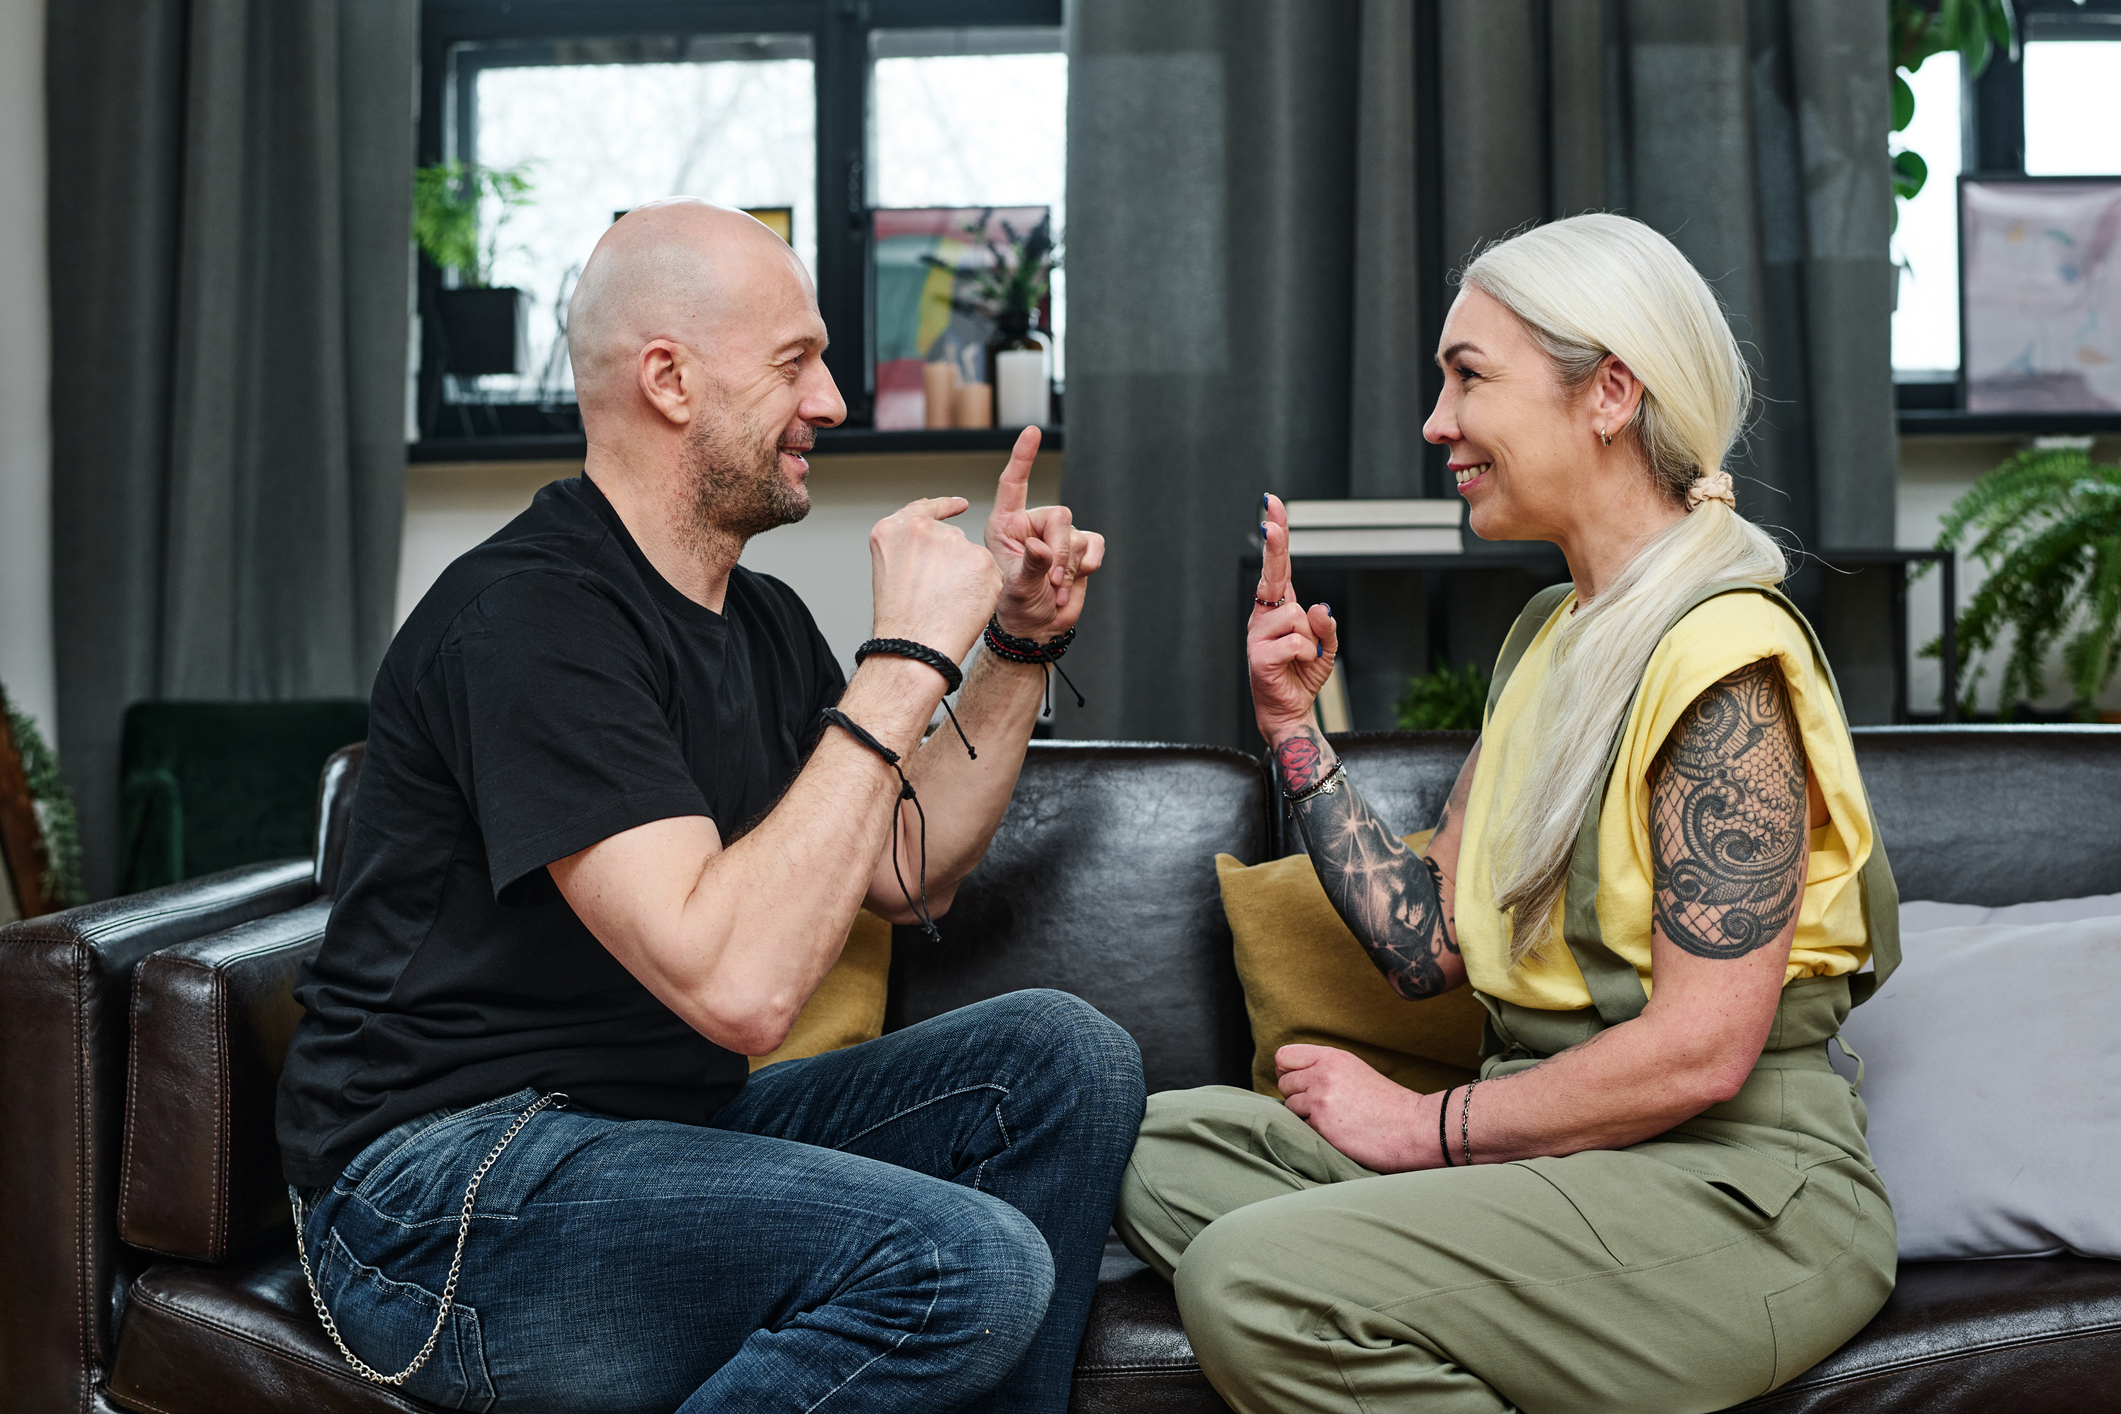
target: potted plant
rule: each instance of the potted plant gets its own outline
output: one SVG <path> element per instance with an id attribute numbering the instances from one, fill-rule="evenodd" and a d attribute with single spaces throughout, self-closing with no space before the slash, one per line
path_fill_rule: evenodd
<path id="1" fill-rule="evenodd" d="M 513 210 L 531 203 L 532 185 L 524 166 L 502 169 L 446 161 L 416 170 L 413 233 L 418 244 L 435 264 L 454 271 L 459 284 L 436 292 L 435 304 L 447 372 L 461 376 L 522 373 L 527 343 L 527 295 L 515 287 L 493 287 L 488 283 L 501 250 L 500 236 Z M 495 212 L 482 241 L 479 218 L 481 205 L 492 200 Z"/>
<path id="2" fill-rule="evenodd" d="M 2099 720 L 2094 703 L 2121 666 L 2121 465 L 2096 465 L 2082 448 L 2035 448 L 1984 475 L 1958 499 L 1943 519 L 1938 546 L 1956 550 L 1971 540 L 1970 553 L 1986 567 L 1989 575 L 1957 621 L 1956 656 L 1965 688 L 1960 715 L 1971 718 L 1980 671 L 1966 673 L 1973 656 L 1994 650 L 2007 629 L 2012 637 L 1999 684 L 2000 716 L 2007 720 L 2026 712 L 2045 691 L 2047 657 L 2058 642 L 2071 701 L 2068 715 L 2079 721 Z M 1934 658 L 1942 650 L 1934 640 L 1923 653 Z"/>
<path id="3" fill-rule="evenodd" d="M 1410 676 L 1404 693 L 1394 704 L 1396 724 L 1407 730 L 1477 730 L 1482 726 L 1489 687 L 1488 674 L 1476 663 L 1469 662 L 1455 670 L 1441 654 L 1435 658 L 1435 672 Z"/>
<path id="4" fill-rule="evenodd" d="M 1052 346 L 1050 332 L 1043 327 L 1053 271 L 1061 265 L 1061 253 L 1054 239 L 1050 211 L 1029 231 L 1020 234 L 1007 220 L 1000 222 L 1005 239 L 999 242 L 987 237 L 988 211 L 965 229 L 986 247 L 990 264 L 970 274 L 976 291 L 970 298 L 953 296 L 952 306 L 987 321 L 995 332 L 986 349 L 995 386 L 996 420 L 999 426 L 1049 425 L 1052 420 L 1051 396 Z M 931 255 L 923 260 L 962 279 L 967 273 Z"/>

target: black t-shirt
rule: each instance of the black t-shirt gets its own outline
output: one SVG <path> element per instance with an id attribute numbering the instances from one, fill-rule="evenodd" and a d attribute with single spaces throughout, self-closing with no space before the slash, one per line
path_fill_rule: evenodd
<path id="1" fill-rule="evenodd" d="M 736 567 L 719 615 L 686 598 L 655 572 L 596 485 L 585 477 L 548 484 L 521 517 L 449 567 L 397 634 L 376 680 L 366 756 L 346 847 L 342 887 L 318 958 L 301 970 L 295 995 L 306 1009 L 292 1039 L 278 1096 L 278 1134 L 288 1181 L 307 1188 L 327 1184 L 373 1139 L 413 1116 L 531 1088 L 566 1091 L 578 1105 L 623 1116 L 703 1124 L 743 1086 L 747 1062 L 693 1031 L 626 971 L 573 914 L 544 867 L 626 829 L 668 817 L 709 815 L 727 844 L 771 808 L 814 742 L 818 714 L 843 692 L 844 676 L 804 605 L 782 582 Z"/>

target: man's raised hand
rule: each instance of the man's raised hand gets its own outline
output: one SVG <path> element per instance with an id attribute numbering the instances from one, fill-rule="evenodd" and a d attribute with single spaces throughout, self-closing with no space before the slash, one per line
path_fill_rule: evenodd
<path id="1" fill-rule="evenodd" d="M 993 557 L 947 521 L 967 510 L 969 503 L 959 496 L 918 500 L 875 524 L 871 533 L 874 630 L 876 637 L 909 639 L 940 651 L 955 662 L 964 660 L 993 610 L 1003 582 Z"/>
<path id="2" fill-rule="evenodd" d="M 1002 629 L 1011 635 L 1044 641 L 1072 629 L 1081 613 L 1085 580 L 1103 563 L 1104 537 L 1073 526 L 1071 512 L 1065 505 L 1027 509 L 1029 477 L 1041 439 L 1037 427 L 1027 427 L 1020 435 L 1000 479 L 994 509 L 987 524 L 984 541 L 1003 580 L 998 612 Z"/>

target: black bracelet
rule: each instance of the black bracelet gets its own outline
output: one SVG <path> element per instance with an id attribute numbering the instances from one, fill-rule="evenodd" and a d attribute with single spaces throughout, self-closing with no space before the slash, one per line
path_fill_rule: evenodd
<path id="1" fill-rule="evenodd" d="M 929 666 L 939 672 L 945 680 L 947 693 L 956 693 L 962 685 L 963 675 L 957 664 L 939 651 L 913 640 L 880 638 L 866 641 L 856 649 L 854 657 L 858 667 L 870 656 L 878 654 L 903 657 Z"/>
<path id="2" fill-rule="evenodd" d="M 1439 1114 L 1439 1145 L 1446 1168 L 1456 1166 L 1451 1158 L 1447 1137 L 1446 1119 L 1448 1112 L 1448 1100 L 1458 1087 L 1454 1086 L 1447 1090 L 1440 1101 Z"/>
<path id="3" fill-rule="evenodd" d="M 837 726 L 890 765 L 901 781 L 899 799 L 913 803 L 919 822 L 919 902 L 906 886 L 898 861 L 897 810 L 894 804 L 893 837 L 889 846 L 895 875 L 908 904 L 931 940 L 940 943 L 941 937 L 928 906 L 925 885 L 926 860 L 925 813 L 910 782 L 901 767 L 899 754 L 884 745 L 843 712 L 829 707 L 821 713 L 820 733 L 826 725 Z"/>
<path id="4" fill-rule="evenodd" d="M 919 662 L 936 670 L 943 676 L 946 686 L 943 709 L 967 750 L 969 759 L 976 760 L 977 754 L 950 706 L 948 695 L 957 692 L 964 682 L 960 668 L 944 654 L 917 641 L 902 639 L 871 639 L 860 645 L 854 654 L 858 669 L 869 655 L 899 656 Z"/>
<path id="5" fill-rule="evenodd" d="M 995 656 L 1011 662 L 1038 665 L 1046 670 L 1045 700 L 1041 716 L 1048 719 L 1052 716 L 1050 684 L 1052 673 L 1057 672 L 1077 699 L 1079 707 L 1087 706 L 1086 699 L 1057 664 L 1077 633 L 1074 627 L 1044 643 L 1010 634 L 1001 628 L 997 613 L 992 615 L 982 637 L 987 650 Z"/>
<path id="6" fill-rule="evenodd" d="M 1072 628 L 1042 644 L 1035 640 L 1009 634 L 1001 628 L 997 613 L 992 615 L 984 633 L 987 645 L 996 655 L 1012 661 L 1027 663 L 1052 663 L 1062 657 L 1075 637 L 1076 630 Z"/>

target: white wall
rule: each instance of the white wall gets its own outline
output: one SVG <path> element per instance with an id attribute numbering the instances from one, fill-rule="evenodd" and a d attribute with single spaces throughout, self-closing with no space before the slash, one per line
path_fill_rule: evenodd
<path id="1" fill-rule="evenodd" d="M 36 719 L 48 740 L 57 739 L 50 567 L 49 317 L 45 219 L 44 0 L 0 0 L 0 193 L 8 194 L 0 203 L 0 680 L 14 705 Z"/>
<path id="2" fill-rule="evenodd" d="M 1896 543 L 1905 548 L 1927 548 L 1935 544 L 1941 519 L 1952 503 L 1980 477 L 2031 444 L 2031 439 L 2022 437 L 1927 436 L 1902 438 L 1900 446 Z M 1909 592 L 1909 640 L 1911 653 L 1937 636 L 1941 627 L 1941 609 L 1935 573 L 1913 584 Z M 1915 711 L 1934 710 L 1939 688 L 1939 666 L 1936 660 L 1910 657 L 1909 702 Z M 1957 567 L 1958 601 L 1962 611 L 1986 577 L 1980 565 L 1962 550 Z M 2058 662 L 2049 667 L 2050 691 L 2036 706 L 2056 709 L 2067 705 L 2068 696 Z M 2107 463 L 2121 461 L 2121 436 L 2098 438 L 2091 452 L 2095 460 Z M 1993 711 L 2001 659 L 1997 656 L 1985 676 L 1979 706 Z M 2121 711 L 2121 678 L 2099 700 L 2100 708 Z"/>
<path id="3" fill-rule="evenodd" d="M 872 524 L 910 501 L 924 496 L 961 495 L 974 503 L 957 523 L 976 539 L 991 507 L 995 482 L 1007 457 L 999 452 L 920 455 L 813 456 L 809 482 L 813 510 L 803 521 L 758 536 L 747 549 L 743 564 L 788 582 L 806 602 L 832 648 L 851 672 L 853 649 L 871 635 L 871 587 L 867 537 Z M 488 464 L 417 464 L 408 469 L 406 514 L 397 605 L 400 623 L 452 560 L 494 532 L 525 507 L 542 484 L 580 471 L 575 463 L 496 463 Z M 1049 452 L 1034 463 L 1030 493 L 1034 506 L 1058 499 L 1063 455 Z"/>

